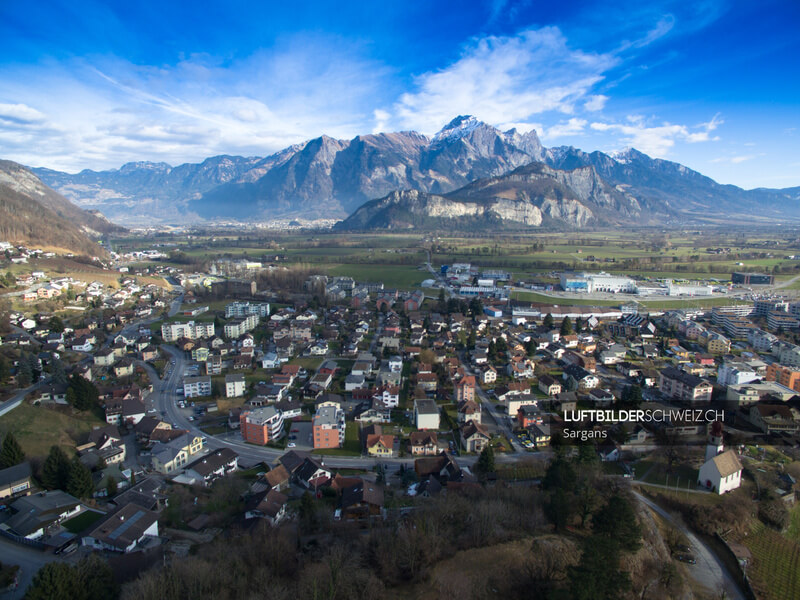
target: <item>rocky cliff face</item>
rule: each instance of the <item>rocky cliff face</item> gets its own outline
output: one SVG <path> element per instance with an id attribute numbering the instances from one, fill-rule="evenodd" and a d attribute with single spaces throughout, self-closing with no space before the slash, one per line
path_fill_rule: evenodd
<path id="1" fill-rule="evenodd" d="M 366 203 L 338 226 L 342 229 L 404 228 L 478 227 L 490 223 L 494 226 L 519 227 L 539 227 L 546 224 L 558 226 L 581 227 L 591 224 L 609 224 L 619 217 L 621 206 L 626 214 L 642 217 L 638 204 L 601 180 L 590 166 L 570 171 L 559 170 L 540 163 L 532 163 L 503 176 L 480 179 L 458 190 L 445 194 L 431 194 L 414 190 L 393 192 L 383 198 Z"/>

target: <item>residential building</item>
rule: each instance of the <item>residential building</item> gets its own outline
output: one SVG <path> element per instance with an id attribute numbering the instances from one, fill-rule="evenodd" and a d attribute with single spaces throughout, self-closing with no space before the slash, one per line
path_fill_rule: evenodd
<path id="1" fill-rule="evenodd" d="M 151 465 L 154 470 L 163 474 L 169 474 L 181 469 L 189 462 L 189 458 L 202 450 L 204 442 L 202 437 L 187 433 L 165 442 L 158 441 L 153 446 L 151 452 Z"/>
<path id="2" fill-rule="evenodd" d="M 766 375 L 766 381 L 775 381 L 786 387 L 794 390 L 800 392 L 800 369 L 784 366 L 777 363 L 773 363 L 767 366 Z"/>
<path id="3" fill-rule="evenodd" d="M 183 337 L 192 340 L 202 338 L 213 337 L 215 334 L 214 322 L 199 322 L 190 321 L 186 322 L 179 322 L 163 323 L 161 331 L 164 342 L 174 342 Z"/>
<path id="4" fill-rule="evenodd" d="M 430 456 L 438 454 L 439 450 L 437 434 L 435 432 L 423 431 L 416 431 L 409 434 L 409 447 L 412 455 L 428 455 Z"/>
<path id="5" fill-rule="evenodd" d="M 129 503 L 113 513 L 101 519 L 97 525 L 87 534 L 82 538 L 83 545 L 99 550 L 113 551 L 127 553 L 132 551 L 148 538 L 158 538 L 158 513 L 143 508 L 134 503 Z"/>
<path id="6" fill-rule="evenodd" d="M 467 452 L 478 453 L 482 451 L 491 441 L 491 437 L 485 426 L 474 421 L 470 421 L 460 428 L 460 439 L 462 449 Z"/>
<path id="7" fill-rule="evenodd" d="M 440 413 L 435 401 L 428 399 L 414 399 L 414 409 L 416 428 L 420 430 L 438 430 L 440 423 Z"/>
<path id="8" fill-rule="evenodd" d="M 662 370 L 659 376 L 659 388 L 662 393 L 672 398 L 692 403 L 703 402 L 710 402 L 712 393 L 712 385 L 707 381 L 701 378 L 672 367 L 669 367 Z"/>
<path id="9" fill-rule="evenodd" d="M 187 478 L 193 479 L 195 483 L 199 483 L 206 486 L 210 485 L 214 480 L 238 469 L 238 454 L 228 447 L 223 447 L 195 461 L 187 466 L 184 473 Z"/>
<path id="10" fill-rule="evenodd" d="M 6 499 L 30 494 L 33 484 L 31 466 L 29 462 L 26 461 L 19 464 L 0 470 L 0 499 L 7 503 Z"/>
<path id="11" fill-rule="evenodd" d="M 538 389 L 549 396 L 553 397 L 562 392 L 562 384 L 549 375 L 541 375 L 538 380 Z"/>
<path id="12" fill-rule="evenodd" d="M 206 396 L 212 396 L 212 384 L 210 376 L 198 376 L 196 377 L 188 377 L 184 378 L 184 396 L 187 398 Z"/>
<path id="13" fill-rule="evenodd" d="M 246 394 L 246 380 L 244 375 L 241 374 L 225 375 L 226 397 L 229 398 L 240 397 Z"/>
<path id="14" fill-rule="evenodd" d="M 312 427 L 314 448 L 339 448 L 343 445 L 345 437 L 345 414 L 338 403 L 332 402 L 323 402 L 317 408 L 317 410 L 312 420 Z"/>
<path id="15" fill-rule="evenodd" d="M 465 375 L 455 382 L 454 386 L 455 396 L 455 402 L 458 403 L 466 401 L 474 401 L 475 397 L 475 390 L 476 384 L 475 377 L 471 375 Z"/>
<path id="16" fill-rule="evenodd" d="M 245 442 L 261 445 L 265 445 L 270 442 L 279 439 L 283 434 L 283 426 L 284 420 L 283 413 L 274 406 L 270 405 L 243 411 L 239 418 L 241 435 Z"/>
<path id="17" fill-rule="evenodd" d="M 81 502 L 76 498 L 60 490 L 52 490 L 31 495 L 19 497 L 9 505 L 11 516 L 4 521 L 3 528 L 11 533 L 30 540 L 35 540 L 46 536 L 59 529 L 61 522 L 77 514 L 81 509 Z"/>

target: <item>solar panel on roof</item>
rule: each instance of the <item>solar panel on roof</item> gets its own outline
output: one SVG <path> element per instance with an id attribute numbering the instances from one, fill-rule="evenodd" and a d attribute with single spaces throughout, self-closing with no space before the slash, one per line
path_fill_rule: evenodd
<path id="1" fill-rule="evenodd" d="M 110 540 L 115 540 L 124 533 L 137 521 L 145 514 L 143 511 L 137 511 L 137 512 L 126 521 L 125 521 L 108 536 Z"/>

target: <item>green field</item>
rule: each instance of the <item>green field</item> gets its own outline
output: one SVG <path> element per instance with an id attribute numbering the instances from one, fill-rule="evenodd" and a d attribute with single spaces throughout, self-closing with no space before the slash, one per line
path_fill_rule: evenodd
<path id="1" fill-rule="evenodd" d="M 344 264 L 325 268 L 326 274 L 337 276 L 349 276 L 358 281 L 383 282 L 387 288 L 412 289 L 418 288 L 422 281 L 431 277 L 430 272 L 419 270 L 417 266 L 395 265 Z"/>
<path id="2" fill-rule="evenodd" d="M 43 406 L 33 406 L 24 402 L 19 406 L 0 418 L 0 437 L 12 431 L 28 457 L 45 457 L 52 445 L 57 445 L 66 451 L 68 456 L 72 455 L 77 444 L 87 433 L 97 426 L 102 426 L 107 424 L 94 414 L 88 412 L 78 413 L 69 407 L 54 409 Z"/>

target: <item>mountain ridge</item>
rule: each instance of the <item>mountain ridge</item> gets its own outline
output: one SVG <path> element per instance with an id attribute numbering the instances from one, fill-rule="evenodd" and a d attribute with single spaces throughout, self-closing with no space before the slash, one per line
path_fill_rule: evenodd
<path id="1" fill-rule="evenodd" d="M 120 169 L 97 172 L 88 170 L 72 175 L 45 169 L 33 169 L 45 182 L 84 208 L 97 209 L 128 222 L 147 220 L 193 222 L 224 219 L 258 221 L 291 217 L 316 218 L 341 218 L 353 214 L 362 204 L 397 191 L 414 190 L 442 196 L 478 180 L 501 176 L 536 161 L 560 170 L 591 166 L 605 185 L 633 198 L 645 214 L 659 215 L 668 221 L 709 216 L 724 217 L 724 211 L 741 215 L 754 211 L 768 219 L 799 215 L 800 193 L 796 188 L 746 190 L 717 182 L 678 163 L 650 157 L 632 148 L 611 154 L 596 151 L 588 153 L 573 147 L 544 148 L 534 130 L 522 135 L 514 129 L 503 132 L 469 115 L 458 115 L 432 137 L 411 131 L 359 135 L 345 141 L 323 135 L 262 158 L 224 155 L 177 166 L 145 161 L 124 164 Z"/>

